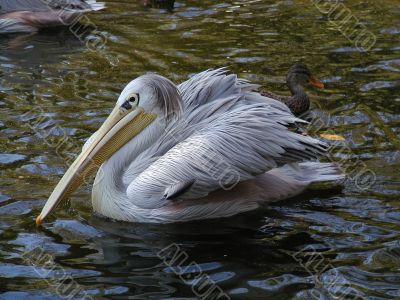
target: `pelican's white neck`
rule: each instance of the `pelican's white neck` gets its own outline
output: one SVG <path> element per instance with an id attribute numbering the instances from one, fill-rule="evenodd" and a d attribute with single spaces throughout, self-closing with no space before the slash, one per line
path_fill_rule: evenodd
<path id="1" fill-rule="evenodd" d="M 129 166 L 140 154 L 156 142 L 164 132 L 165 128 L 165 124 L 157 119 L 147 127 L 137 136 L 130 141 L 103 163 L 96 175 L 92 191 L 92 203 L 94 211 L 104 216 L 119 220 L 130 220 L 135 219 L 137 211 L 133 204 L 127 196 L 126 189 L 123 178 L 125 171 Z"/>

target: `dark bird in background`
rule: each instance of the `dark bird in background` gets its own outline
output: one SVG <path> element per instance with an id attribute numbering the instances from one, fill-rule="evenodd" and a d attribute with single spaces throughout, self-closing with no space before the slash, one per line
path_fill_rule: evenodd
<path id="1" fill-rule="evenodd" d="M 101 10 L 105 7 L 104 3 L 93 0 L 0 0 L 0 33 L 36 32 L 41 29 L 51 27 L 66 26 L 70 25 L 77 21 L 80 16 L 84 13 Z"/>
<path id="2" fill-rule="evenodd" d="M 175 0 L 141 0 L 142 5 L 148 7 L 163 9 L 169 10 L 169 11 L 173 10 Z"/>
<path id="3" fill-rule="evenodd" d="M 324 84 L 317 79 L 313 77 L 309 69 L 305 65 L 301 64 L 296 64 L 289 68 L 286 78 L 286 82 L 289 89 L 291 93 L 291 96 L 287 96 L 277 95 L 273 93 L 265 91 L 261 93 L 262 95 L 282 102 L 286 104 L 290 109 L 294 115 L 298 116 L 308 111 L 310 106 L 310 102 L 309 97 L 303 88 L 310 85 L 319 88 L 324 88 Z"/>

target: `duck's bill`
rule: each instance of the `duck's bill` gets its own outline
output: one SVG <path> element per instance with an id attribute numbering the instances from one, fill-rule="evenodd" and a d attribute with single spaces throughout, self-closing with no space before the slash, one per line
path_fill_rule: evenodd
<path id="1" fill-rule="evenodd" d="M 313 77 L 312 76 L 309 80 L 309 84 L 310 84 L 315 87 L 321 89 L 325 88 L 324 87 L 324 84 L 320 81 L 317 79 Z"/>
<path id="2" fill-rule="evenodd" d="M 71 193 L 75 191 L 81 184 L 89 179 L 89 178 L 101 165 L 105 161 L 109 158 L 124 145 L 136 136 L 151 123 L 155 120 L 156 114 L 145 113 L 142 108 L 137 108 L 129 112 L 123 111 L 120 107 L 116 107 L 97 132 L 93 136 L 86 146 L 83 148 L 81 153 L 72 164 L 57 185 L 43 208 L 40 214 L 36 219 L 36 224 L 40 224 L 57 206 L 61 202 L 67 199 Z"/>

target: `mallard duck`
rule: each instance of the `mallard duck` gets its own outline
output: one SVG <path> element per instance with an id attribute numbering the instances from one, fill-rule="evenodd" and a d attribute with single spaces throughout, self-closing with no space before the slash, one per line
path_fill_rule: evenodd
<path id="1" fill-rule="evenodd" d="M 324 88 L 324 84 L 317 79 L 313 77 L 308 67 L 302 64 L 296 64 L 289 68 L 286 78 L 287 85 L 292 95 L 288 96 L 277 95 L 273 93 L 265 91 L 260 92 L 262 95 L 279 101 L 285 103 L 290 109 L 294 115 L 298 116 L 308 111 L 310 107 L 310 101 L 308 96 L 304 89 L 305 86 L 309 85 L 313 86 L 317 88 Z"/>

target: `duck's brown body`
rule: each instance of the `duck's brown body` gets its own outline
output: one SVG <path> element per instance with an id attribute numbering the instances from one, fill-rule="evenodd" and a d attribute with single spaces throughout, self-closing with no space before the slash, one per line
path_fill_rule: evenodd
<path id="1" fill-rule="evenodd" d="M 301 115 L 309 110 L 310 106 L 310 102 L 308 96 L 301 98 L 293 96 L 287 96 L 277 95 L 271 92 L 262 91 L 261 94 L 266 97 L 274 99 L 284 103 L 284 104 L 288 106 L 292 113 L 297 116 Z"/>

